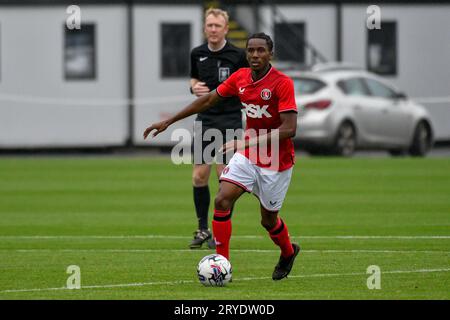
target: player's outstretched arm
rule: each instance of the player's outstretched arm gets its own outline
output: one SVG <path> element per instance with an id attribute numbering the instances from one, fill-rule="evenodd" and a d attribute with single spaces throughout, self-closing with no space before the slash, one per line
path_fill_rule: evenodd
<path id="1" fill-rule="evenodd" d="M 153 124 L 145 129 L 143 136 L 145 140 L 153 130 L 155 132 L 151 135 L 154 137 L 160 133 L 164 131 L 172 124 L 176 122 L 192 115 L 206 110 L 216 104 L 221 98 L 216 92 L 216 90 L 214 90 L 209 93 L 198 98 L 179 112 L 172 117 L 166 120 Z"/>

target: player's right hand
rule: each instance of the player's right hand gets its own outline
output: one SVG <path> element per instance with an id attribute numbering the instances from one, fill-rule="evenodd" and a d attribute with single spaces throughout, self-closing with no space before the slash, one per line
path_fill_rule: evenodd
<path id="1" fill-rule="evenodd" d="M 145 130 L 143 135 L 144 139 L 144 141 L 153 130 L 157 130 L 152 134 L 152 137 L 154 137 L 160 133 L 166 130 L 169 125 L 167 121 L 163 121 L 153 124 L 147 128 Z"/>
<path id="2" fill-rule="evenodd" d="M 207 87 L 205 82 L 197 82 L 192 88 L 193 93 L 198 97 L 208 94 L 210 91 L 211 90 Z"/>

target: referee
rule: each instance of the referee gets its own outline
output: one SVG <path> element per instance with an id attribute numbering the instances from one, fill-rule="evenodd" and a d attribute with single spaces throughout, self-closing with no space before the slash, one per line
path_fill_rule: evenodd
<path id="1" fill-rule="evenodd" d="M 228 24 L 229 18 L 227 12 L 220 9 L 210 8 L 205 13 L 204 33 L 208 42 L 195 48 L 191 52 L 191 70 L 190 77 L 191 93 L 198 97 L 206 94 L 215 89 L 234 72 L 243 67 L 248 67 L 245 51 L 236 47 L 227 41 L 225 37 L 228 31 Z M 211 163 L 206 162 L 203 158 L 203 151 L 212 142 L 201 139 L 202 143 L 201 149 L 202 153 L 201 161 L 194 161 L 193 173 L 192 177 L 194 202 L 198 221 L 198 228 L 194 233 L 194 237 L 189 246 L 193 250 L 201 247 L 206 241 L 209 248 L 215 248 L 214 240 L 208 226 L 208 214 L 210 202 L 210 193 L 208 183 L 211 171 Z M 203 112 L 198 114 L 194 128 L 194 136 L 201 135 L 208 129 L 214 128 L 220 130 L 225 140 L 225 129 L 242 129 L 242 123 L 241 104 L 237 98 L 230 98 Z M 218 178 L 225 166 L 224 161 L 216 164 L 216 173 Z M 216 150 L 227 141 L 213 141 Z M 192 146 L 192 152 L 200 149 L 194 145 L 199 139 L 194 139 Z M 195 155 L 194 160 L 199 158 Z"/>

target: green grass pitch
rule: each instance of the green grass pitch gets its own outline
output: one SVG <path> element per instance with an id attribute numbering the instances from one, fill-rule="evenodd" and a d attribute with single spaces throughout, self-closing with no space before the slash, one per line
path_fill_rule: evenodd
<path id="1" fill-rule="evenodd" d="M 203 287 L 196 278 L 196 265 L 202 257 L 213 252 L 207 249 L 191 251 L 187 246 L 196 227 L 196 221 L 192 198 L 191 165 L 172 165 L 170 158 L 95 158 L 43 157 L 39 158 L 0 158 L 0 299 L 450 299 L 450 160 L 443 158 L 414 159 L 366 158 L 345 159 L 323 158 L 298 158 L 290 188 L 281 213 L 294 240 L 300 243 L 302 250 L 288 279 L 277 282 L 271 281 L 271 274 L 280 254 L 260 224 L 258 200 L 250 194 L 243 195 L 235 207 L 231 245 L 231 261 L 233 265 L 233 283 L 223 288 Z M 81 290 L 66 290 L 67 268 L 76 264 L 81 270 Z M 381 289 L 367 289 L 367 267 L 375 264 L 381 269 Z M 211 179 L 211 195 L 217 191 L 217 182 Z"/>

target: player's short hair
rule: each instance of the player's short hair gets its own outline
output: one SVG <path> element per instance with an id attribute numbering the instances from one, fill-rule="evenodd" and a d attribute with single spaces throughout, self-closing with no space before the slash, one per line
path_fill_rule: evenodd
<path id="1" fill-rule="evenodd" d="M 210 15 L 212 15 L 216 17 L 221 16 L 225 19 L 225 20 L 227 26 L 229 22 L 229 16 L 227 12 L 221 9 L 217 8 L 210 8 L 206 10 L 204 15 L 205 19 Z"/>
<path id="2" fill-rule="evenodd" d="M 246 47 L 248 46 L 248 43 L 250 39 L 263 39 L 265 40 L 269 50 L 271 53 L 273 50 L 273 42 L 270 36 L 262 32 L 260 33 L 256 33 L 249 36 L 247 40 Z"/>

